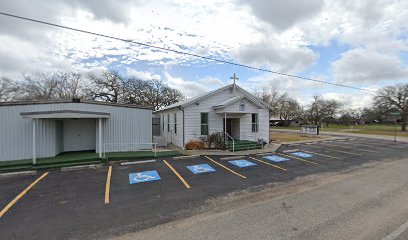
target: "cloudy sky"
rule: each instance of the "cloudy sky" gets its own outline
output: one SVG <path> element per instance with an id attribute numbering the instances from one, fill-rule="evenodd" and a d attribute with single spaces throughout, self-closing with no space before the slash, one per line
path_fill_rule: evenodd
<path id="1" fill-rule="evenodd" d="M 1 0 L 0 11 L 145 43 L 281 72 L 374 90 L 380 87 L 408 81 L 408 1 L 398 0 L 283 0 L 219 0 L 194 1 L 180 0 L 149 1 L 145 0 L 62 0 L 58 1 L 44 0 Z M 371 95 L 365 92 L 295 79 L 176 54 L 56 28 L 0 16 L 0 75 L 20 79 L 23 73 L 59 69 L 85 71 L 98 71 L 102 69 L 116 70 L 125 75 L 148 79 L 161 79 L 190 97 L 230 83 L 232 74 L 236 73 L 240 79 L 238 84 L 250 91 L 265 88 L 275 88 L 281 91 L 286 91 L 306 105 L 314 93 L 342 101 L 351 107 L 360 107 L 370 103 Z"/>

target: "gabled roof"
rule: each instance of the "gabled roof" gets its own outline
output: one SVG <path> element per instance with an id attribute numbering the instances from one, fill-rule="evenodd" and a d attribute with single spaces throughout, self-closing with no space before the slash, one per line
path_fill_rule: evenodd
<path id="1" fill-rule="evenodd" d="M 233 84 L 231 84 L 206 93 L 186 100 L 178 102 L 163 108 L 159 110 L 155 111 L 155 113 L 170 109 L 182 107 L 185 107 L 194 103 L 202 100 L 214 95 L 227 89 L 230 89 L 234 87 Z M 269 108 L 268 104 L 257 98 L 242 88 L 237 85 L 235 85 L 235 89 L 243 93 L 246 98 L 250 101 L 269 109 Z M 237 100 L 244 98 L 241 96 L 237 96 L 228 99 L 224 101 L 224 102 L 228 100 L 233 101 L 239 101 Z"/>
<path id="2" fill-rule="evenodd" d="M 28 105 L 49 104 L 73 103 L 77 103 L 82 104 L 80 103 L 90 104 L 101 105 L 118 107 L 133 108 L 146 109 L 150 110 L 154 110 L 155 109 L 151 106 L 145 106 L 132 104 L 114 103 L 98 101 L 93 100 L 75 99 L 67 99 L 63 100 L 40 100 L 20 101 L 16 101 L 0 102 L 0 107 L 5 106 L 11 106 Z"/>
<path id="3" fill-rule="evenodd" d="M 236 102 L 240 101 L 242 99 L 246 99 L 248 100 L 255 105 L 259 107 L 265 107 L 264 105 L 256 101 L 252 101 L 245 96 L 234 96 L 236 97 L 229 98 L 218 104 L 212 107 L 215 109 L 221 109 L 229 106 L 235 103 Z"/>
<path id="4" fill-rule="evenodd" d="M 232 104 L 244 98 L 243 96 L 236 96 L 229 98 L 218 104 L 212 107 L 215 108 L 223 108 Z"/>

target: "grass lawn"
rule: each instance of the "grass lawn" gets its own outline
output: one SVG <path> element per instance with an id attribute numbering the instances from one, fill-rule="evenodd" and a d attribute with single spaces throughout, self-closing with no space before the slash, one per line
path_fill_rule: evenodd
<path id="1" fill-rule="evenodd" d="M 319 130 L 321 131 L 334 132 L 341 132 L 345 133 L 349 132 L 354 133 L 368 134 L 381 135 L 394 136 L 394 125 L 359 125 L 351 127 L 352 126 L 341 125 L 337 125 L 333 124 L 328 127 L 324 126 Z M 400 126 L 397 126 L 397 136 L 406 137 L 408 137 L 408 131 L 404 132 L 400 131 Z M 285 129 L 300 130 L 300 126 L 296 126 L 292 127 L 273 127 L 270 129 Z"/>
<path id="2" fill-rule="evenodd" d="M 296 133 L 291 133 L 275 132 L 271 132 L 270 134 L 270 138 L 272 141 L 281 142 L 294 142 L 299 141 L 310 140 L 326 138 L 328 137 L 316 136 L 312 137 L 308 136 L 301 136 L 300 134 Z"/>

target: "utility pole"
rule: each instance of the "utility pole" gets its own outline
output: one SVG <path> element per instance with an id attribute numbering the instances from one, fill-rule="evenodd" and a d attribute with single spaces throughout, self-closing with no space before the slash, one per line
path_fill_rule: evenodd
<path id="1" fill-rule="evenodd" d="M 392 112 L 394 113 L 389 113 L 393 116 L 394 124 L 394 142 L 397 142 L 397 116 L 400 114 L 396 112 Z"/>

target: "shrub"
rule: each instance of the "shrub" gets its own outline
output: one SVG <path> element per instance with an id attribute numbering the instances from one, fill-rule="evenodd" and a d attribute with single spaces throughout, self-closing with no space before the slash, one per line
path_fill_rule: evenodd
<path id="1" fill-rule="evenodd" d="M 204 142 L 200 140 L 190 140 L 185 146 L 187 150 L 199 150 L 204 148 L 205 146 Z"/>
<path id="2" fill-rule="evenodd" d="M 202 136 L 201 135 L 200 140 L 206 143 L 208 148 L 212 148 L 214 144 L 214 148 L 219 149 L 225 149 L 224 137 L 222 133 L 218 132 L 214 132 L 209 135 Z"/>

